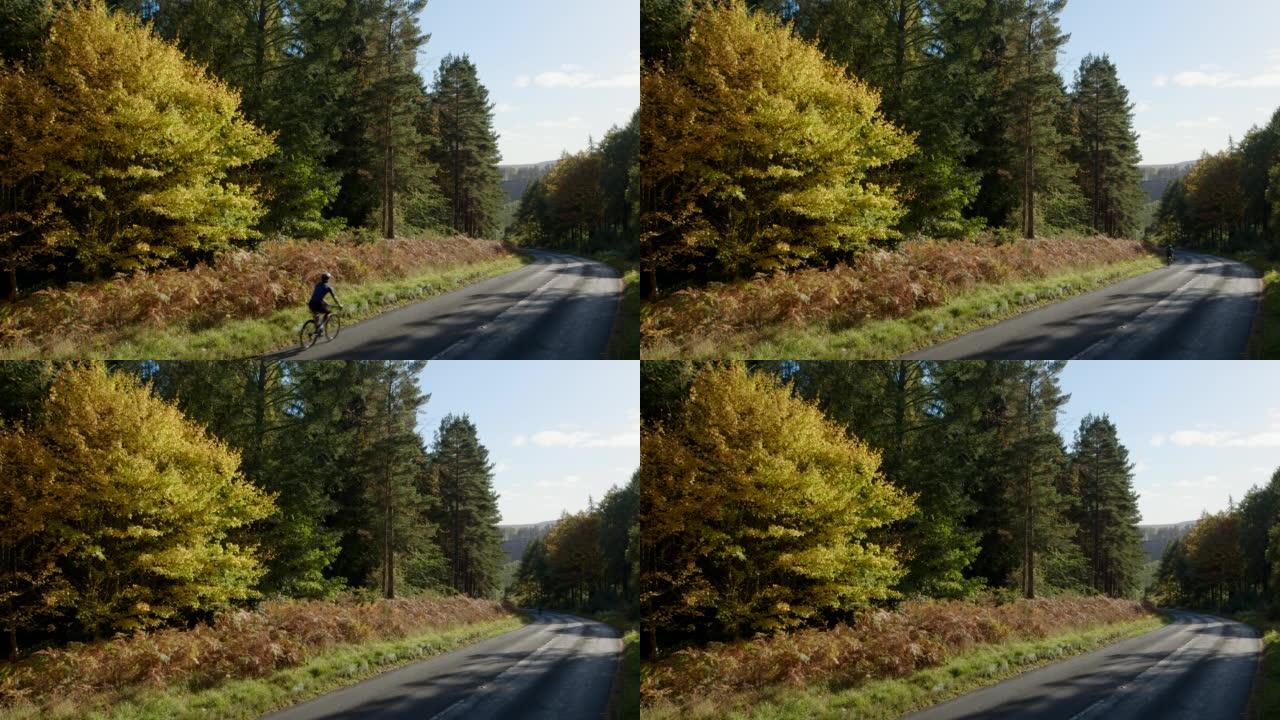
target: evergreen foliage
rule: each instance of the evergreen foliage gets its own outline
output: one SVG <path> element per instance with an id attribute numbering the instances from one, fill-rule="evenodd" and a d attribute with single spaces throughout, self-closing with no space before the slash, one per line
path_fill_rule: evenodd
<path id="1" fill-rule="evenodd" d="M 1119 82 L 1116 67 L 1107 56 L 1088 55 L 1082 61 L 1070 97 L 1074 146 L 1071 153 L 1078 168 L 1077 181 L 1089 203 L 1089 227 L 1098 232 L 1113 236 L 1133 236 L 1136 232 L 1146 198 L 1137 168 L 1139 157 L 1136 134 L 1133 129 L 1133 109 L 1128 92 Z"/>
<path id="2" fill-rule="evenodd" d="M 492 236 L 498 229 L 498 214 L 504 201 L 497 166 L 500 158 L 497 147 L 497 136 L 493 129 L 493 109 L 487 90 L 479 81 L 474 63 L 466 56 L 447 55 L 436 72 L 427 107 L 427 124 L 436 140 L 430 156 L 438 167 L 437 181 L 449 206 L 442 225 L 472 236 Z"/>
<path id="3" fill-rule="evenodd" d="M 1073 508 L 1070 514 L 1077 527 L 1077 541 L 1089 565 L 1089 586 L 1095 591 L 1115 597 L 1129 596 L 1139 588 L 1139 577 L 1145 558 L 1137 528 L 1140 517 L 1132 484 L 1132 469 L 1127 450 L 1119 441 L 1116 427 L 1107 416 L 1088 415 L 1081 421 L 1070 456 Z"/>
<path id="4" fill-rule="evenodd" d="M 500 537 L 496 528 L 498 517 L 497 496 L 492 487 L 492 468 L 487 449 L 479 442 L 476 427 L 467 416 L 447 415 L 441 422 L 430 451 L 429 473 L 439 495 L 439 508 L 434 516 L 438 525 L 438 543 L 446 558 L 448 583 L 461 592 L 474 596 L 487 596 L 499 590 L 499 575 L 503 561 Z"/>

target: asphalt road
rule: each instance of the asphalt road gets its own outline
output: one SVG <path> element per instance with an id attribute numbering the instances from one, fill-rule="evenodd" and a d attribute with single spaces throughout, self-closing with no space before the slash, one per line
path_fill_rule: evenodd
<path id="1" fill-rule="evenodd" d="M 1263 286 L 1256 272 L 1246 264 L 1201 254 L 1179 251 L 1172 265 L 1087 294 L 1018 315 L 1006 321 L 907 356 L 912 359 L 1238 359 L 1244 354 Z"/>
<path id="2" fill-rule="evenodd" d="M 270 720 L 487 720 L 492 719 L 531 720 L 601 720 L 607 712 L 612 685 L 622 653 L 622 642 L 616 630 L 609 625 L 563 614 L 543 612 L 535 622 L 520 629 L 462 649 L 386 672 L 366 681 L 264 717 Z"/>
<path id="3" fill-rule="evenodd" d="M 1241 720 L 1244 715 L 1261 651 L 1261 642 L 1252 628 L 1241 623 L 1190 612 L 1174 611 L 1177 621 L 1156 631 L 1117 643 L 1102 649 L 1016 676 L 1006 681 L 907 716 L 902 720 L 1152 720 Z"/>
<path id="4" fill-rule="evenodd" d="M 276 356 L 297 359 L 599 359 L 604 355 L 624 284 L 615 270 L 606 264 L 556 252 L 532 250 L 533 262 L 523 268 L 434 298 L 405 306 L 344 328 L 332 342 L 322 340 L 307 351 L 288 350 Z"/>

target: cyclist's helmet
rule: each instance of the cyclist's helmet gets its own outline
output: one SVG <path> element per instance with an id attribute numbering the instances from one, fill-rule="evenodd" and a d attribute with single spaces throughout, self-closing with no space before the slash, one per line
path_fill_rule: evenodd
<path id="1" fill-rule="evenodd" d="M 328 272 L 322 272 L 321 276 L 320 276 L 322 281 L 326 282 L 330 280 L 332 275 Z"/>

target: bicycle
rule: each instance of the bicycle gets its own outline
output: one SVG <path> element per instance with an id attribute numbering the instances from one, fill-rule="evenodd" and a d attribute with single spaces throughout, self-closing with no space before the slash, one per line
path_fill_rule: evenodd
<path id="1" fill-rule="evenodd" d="M 340 331 L 341 325 L 340 313 L 336 311 L 330 313 L 326 319 L 316 320 L 321 315 L 315 314 L 301 326 L 299 337 L 300 348 L 305 350 L 311 347 L 323 336 L 327 341 L 331 341 L 337 337 Z"/>

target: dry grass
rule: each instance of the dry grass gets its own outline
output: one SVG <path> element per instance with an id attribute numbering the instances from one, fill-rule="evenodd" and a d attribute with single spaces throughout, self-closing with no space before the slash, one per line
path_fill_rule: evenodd
<path id="1" fill-rule="evenodd" d="M 0 663 L 0 709 L 20 702 L 38 705 L 62 703 L 122 689 L 156 688 L 179 682 L 193 688 L 209 687 L 231 679 L 262 677 L 282 669 L 297 666 L 334 646 L 405 637 L 413 633 L 499 619 L 509 614 L 497 602 L 461 597 L 425 597 L 373 601 L 292 601 L 266 602 L 259 610 L 224 613 L 211 625 L 202 624 L 190 630 L 172 629 L 137 634 L 92 644 L 73 644 L 64 648 L 44 650 L 14 666 Z"/>
<path id="2" fill-rule="evenodd" d="M 808 269 L 731 284 L 714 284 L 704 288 L 682 290 L 658 302 L 645 305 L 641 330 L 644 346 L 678 347 L 764 328 L 799 327 L 821 320 L 832 330 L 850 328 L 871 320 L 905 317 L 916 311 L 937 306 L 974 287 L 1042 278 L 1061 273 L 1135 260 L 1147 254 L 1141 242 L 1097 236 L 1042 239 L 1001 244 L 988 237 L 974 242 L 917 240 L 904 243 L 896 250 L 871 250 L 852 263 L 828 269 Z"/>
<path id="3" fill-rule="evenodd" d="M 1140 604 L 1131 601 L 1097 597 L 1068 597 L 1007 603 L 951 601 L 911 601 L 894 612 L 879 610 L 862 615 L 852 625 L 841 624 L 831 629 L 810 629 L 731 644 L 718 644 L 680 651 L 647 667 L 642 682 L 642 702 L 646 705 L 679 706 L 771 687 L 802 687 L 816 682 L 846 688 L 871 680 L 901 677 L 945 662 L 949 658 L 979 645 L 1042 638 L 1065 631 L 1139 619 L 1147 614 Z"/>
<path id="4" fill-rule="evenodd" d="M 322 271 L 331 271 L 340 299 L 344 284 L 396 278 L 437 268 L 448 268 L 497 259 L 509 254 L 500 242 L 462 237 L 427 236 L 360 243 L 343 236 L 333 241 L 278 240 L 264 243 L 254 251 L 239 250 L 225 254 L 212 265 L 201 264 L 189 270 L 172 268 L 150 273 L 138 273 L 102 282 L 41 290 L 15 304 L 0 305 L 0 346 L 32 345 L 36 347 L 125 330 L 156 329 L 177 325 L 196 332 L 235 319 L 264 317 L 282 309 L 304 307 L 311 287 Z"/>

